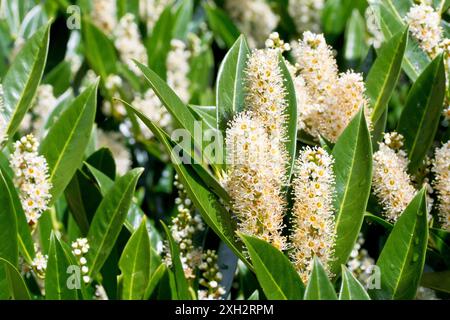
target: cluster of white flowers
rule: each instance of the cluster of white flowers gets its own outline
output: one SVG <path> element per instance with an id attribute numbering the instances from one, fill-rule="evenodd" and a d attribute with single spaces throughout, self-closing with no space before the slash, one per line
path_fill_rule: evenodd
<path id="1" fill-rule="evenodd" d="M 283 84 L 284 80 L 278 62 L 278 49 L 266 49 L 264 50 L 254 50 L 249 57 L 247 62 L 245 83 L 247 93 L 245 102 L 246 108 L 254 114 L 263 125 L 268 134 L 269 144 L 269 153 L 272 160 L 271 170 L 272 169 L 273 182 L 281 187 L 285 183 L 287 158 L 287 152 L 284 144 L 287 140 L 286 123 L 287 93 Z"/>
<path id="2" fill-rule="evenodd" d="M 304 32 L 303 39 L 293 44 L 296 65 L 289 67 L 296 89 L 297 100 L 299 115 L 299 127 L 316 139 L 320 134 L 330 141 L 335 142 L 351 120 L 356 114 L 360 107 L 365 107 L 365 116 L 370 128 L 370 111 L 365 94 L 365 87 L 362 75 L 351 71 L 339 74 L 332 50 L 326 43 L 323 35 Z"/>
<path id="3" fill-rule="evenodd" d="M 279 18 L 271 9 L 269 5 L 263 0 L 225 0 L 225 7 L 241 32 L 247 36 L 250 47 L 254 48 L 260 46 L 262 46 L 269 35 L 277 26 Z"/>
<path id="4" fill-rule="evenodd" d="M 286 239 L 282 234 L 284 210 L 286 205 L 280 186 L 279 176 L 274 176 L 274 169 L 281 165 L 275 162 L 271 154 L 271 144 L 266 130 L 262 122 L 250 112 L 242 112 L 235 117 L 226 132 L 227 163 L 228 168 L 226 181 L 223 182 L 232 200 L 232 210 L 238 221 L 238 228 L 240 232 L 257 237 L 270 243 L 280 250 L 286 249 Z"/>
<path id="5" fill-rule="evenodd" d="M 34 102 L 31 109 L 25 116 L 21 124 L 21 131 L 24 133 L 32 133 L 36 136 L 43 136 L 45 132 L 45 125 L 48 118 L 51 113 L 57 105 L 57 101 L 58 102 L 53 93 L 53 89 L 52 85 L 47 84 L 39 85 Z"/>
<path id="6" fill-rule="evenodd" d="M 190 280 L 195 278 L 196 274 L 195 275 L 196 268 L 201 264 L 202 249 L 194 246 L 194 239 L 195 235 L 204 230 L 205 226 L 200 215 L 196 212 L 191 200 L 188 197 L 185 188 L 178 180 L 178 176 L 175 176 L 174 184 L 178 191 L 178 196 L 175 201 L 177 205 L 178 215 L 173 218 L 170 230 L 174 241 L 178 244 L 180 251 L 180 257 L 186 278 Z M 169 267 L 172 263 L 170 253 L 167 249 L 165 262 Z"/>
<path id="7" fill-rule="evenodd" d="M 436 56 L 441 51 L 440 45 L 442 38 L 443 30 L 440 24 L 441 19 L 439 13 L 434 10 L 430 5 L 422 4 L 418 4 L 411 7 L 405 18 L 410 26 L 410 31 L 415 38 L 419 41 L 420 47 L 432 57 Z"/>
<path id="8" fill-rule="evenodd" d="M 432 170 L 435 175 L 434 186 L 437 193 L 440 223 L 443 229 L 450 231 L 450 141 L 444 144 L 439 148 L 436 149 L 435 153 L 435 157 Z"/>
<path id="9" fill-rule="evenodd" d="M 358 239 L 353 248 L 350 255 L 350 258 L 347 263 L 347 267 L 353 274 L 363 285 L 367 287 L 369 278 L 372 274 L 375 263 L 374 259 L 370 257 L 367 250 L 362 247 L 365 241 L 362 233 L 360 233 Z"/>
<path id="10" fill-rule="evenodd" d="M 293 182 L 294 200 L 295 200 L 292 219 L 294 230 L 291 239 L 293 249 L 290 255 L 293 262 L 304 282 L 307 283 L 310 273 L 312 270 L 314 256 L 318 257 L 321 261 L 326 271 L 329 272 L 329 263 L 332 259 L 334 251 L 335 235 L 334 226 L 335 228 L 333 202 L 335 191 L 335 179 L 332 168 L 333 164 L 333 159 L 324 149 L 317 147 L 313 148 L 307 147 L 301 151 L 297 161 L 295 175 Z"/>
<path id="11" fill-rule="evenodd" d="M 79 238 L 71 244 L 73 253 L 77 259 L 78 262 L 81 267 L 81 272 L 83 276 L 82 278 L 85 283 L 89 283 L 90 282 L 90 278 L 88 275 L 89 269 L 87 265 L 87 260 L 85 256 L 88 252 L 90 248 L 88 241 L 86 238 Z"/>
<path id="12" fill-rule="evenodd" d="M 278 32 L 272 32 L 269 37 L 265 42 L 265 45 L 267 49 L 278 49 L 281 53 L 285 51 L 289 51 L 291 49 L 289 43 L 285 43 L 280 37 Z"/>
<path id="13" fill-rule="evenodd" d="M 105 87 L 108 91 L 109 95 L 111 96 L 111 100 L 105 98 L 103 101 L 102 109 L 105 115 L 112 116 L 116 118 L 123 118 L 126 114 L 126 109 L 123 103 L 119 99 L 121 98 L 120 93 L 120 89 L 123 83 L 121 77 L 115 74 L 111 74 L 106 78 L 105 83 Z M 86 83 L 92 83 L 96 77 L 95 73 L 92 70 L 88 70 L 86 77 Z"/>
<path id="14" fill-rule="evenodd" d="M 135 97 L 132 103 L 133 106 L 140 111 L 145 115 L 151 120 L 167 131 L 170 131 L 172 124 L 172 119 L 170 114 L 167 110 L 162 104 L 160 100 L 156 95 L 152 89 L 148 89 L 143 96 L 135 96 Z M 149 139 L 153 137 L 153 134 L 142 121 L 138 118 L 138 122 L 141 130 L 140 131 L 144 137 L 144 138 Z"/>
<path id="15" fill-rule="evenodd" d="M 173 0 L 139 0 L 139 14 L 141 18 L 146 24 L 148 31 L 151 31 L 158 20 L 161 14 L 165 8 L 173 3 Z"/>
<path id="16" fill-rule="evenodd" d="M 14 172 L 14 180 L 15 186 L 20 190 L 19 195 L 27 220 L 30 225 L 36 224 L 42 213 L 48 209 L 48 204 L 51 198 L 50 189 L 53 187 L 48 179 L 48 167 L 46 159 L 42 156 L 38 154 L 38 149 L 39 143 L 32 134 L 22 137 L 22 138 L 14 143 L 14 152 L 10 158 L 10 165 Z"/>
<path id="17" fill-rule="evenodd" d="M 395 222 L 408 205 L 415 195 L 416 191 L 411 181 L 411 178 L 407 172 L 408 160 L 406 153 L 402 150 L 403 144 L 403 136 L 395 132 L 391 133 L 386 133 L 384 137 L 384 142 L 379 143 L 379 150 L 373 155 L 373 175 L 372 182 L 375 195 L 378 197 L 383 207 L 385 216 L 390 222 Z"/>
<path id="18" fill-rule="evenodd" d="M 125 146 L 125 142 L 122 133 L 110 131 L 106 132 L 100 129 L 97 129 L 97 148 L 107 147 L 113 154 L 116 165 L 116 169 L 118 174 L 122 175 L 126 173 L 130 170 L 132 162 L 131 155 L 129 149 Z"/>
<path id="19" fill-rule="evenodd" d="M 199 281 L 199 285 L 206 288 L 198 290 L 198 296 L 199 300 L 217 300 L 222 298 L 225 293 L 225 289 L 220 285 L 222 279 L 222 275 L 217 264 L 218 256 L 214 250 L 207 250 L 202 256 L 202 262 L 199 267 L 201 274 L 201 278 Z"/>
<path id="20" fill-rule="evenodd" d="M 139 75 L 143 74 L 135 64 L 133 59 L 143 64 L 147 64 L 147 52 L 142 42 L 137 23 L 135 21 L 135 17 L 133 14 L 127 13 L 120 19 L 119 23 L 113 32 L 115 40 L 114 43 L 120 55 L 122 61 L 134 72 Z"/>
<path id="21" fill-rule="evenodd" d="M 0 146 L 7 138 L 6 131 L 7 123 L 5 119 L 3 114 L 4 112 L 4 96 L 3 87 L 1 83 L 0 86 Z"/>
<path id="22" fill-rule="evenodd" d="M 110 35 L 117 26 L 117 10 L 115 1 L 107 0 L 93 0 L 92 3 L 93 7 L 92 8 L 91 15 L 93 23 L 106 34 Z"/>
<path id="23" fill-rule="evenodd" d="M 171 49 L 168 54 L 166 62 L 167 76 L 167 82 L 169 86 L 173 89 L 181 100 L 186 103 L 188 102 L 190 98 L 188 74 L 190 70 L 189 61 L 191 54 L 186 45 L 183 41 L 176 39 L 171 39 Z"/>
<path id="24" fill-rule="evenodd" d="M 306 31 L 319 32 L 321 28 L 321 20 L 322 10 L 324 6 L 324 0 L 297 0 L 293 1 L 291 0 L 288 4 L 288 13 L 292 18 L 295 24 L 296 28 L 299 33 L 302 33 Z"/>
<path id="25" fill-rule="evenodd" d="M 38 277 L 43 278 L 45 277 L 45 273 L 47 266 L 48 259 L 48 255 L 44 255 L 41 251 L 37 251 L 35 255 L 35 257 L 32 262 L 32 266 L 35 273 Z"/>

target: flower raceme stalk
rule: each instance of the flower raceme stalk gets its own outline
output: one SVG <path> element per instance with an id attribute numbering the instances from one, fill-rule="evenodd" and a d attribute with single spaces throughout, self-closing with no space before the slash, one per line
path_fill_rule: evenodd
<path id="1" fill-rule="evenodd" d="M 292 250 L 290 256 L 303 281 L 307 283 L 313 264 L 313 259 L 315 255 L 320 259 L 326 271 L 329 272 L 329 263 L 332 259 L 336 234 L 334 230 L 335 225 L 334 218 L 333 198 L 335 193 L 335 179 L 332 168 L 333 163 L 333 159 L 324 149 L 317 147 L 314 148 L 306 147 L 300 154 L 297 161 L 295 175 L 293 182 L 294 204 L 292 222 L 294 227 L 291 239 Z"/>
<path id="2" fill-rule="evenodd" d="M 42 213 L 48 209 L 48 204 L 51 198 L 50 190 L 53 186 L 48 179 L 48 167 L 46 159 L 42 156 L 38 154 L 39 143 L 31 133 L 14 143 L 14 152 L 10 158 L 10 165 L 14 172 L 14 181 L 15 185 L 19 190 L 19 197 L 27 219 L 28 223 L 32 225 L 36 224 Z"/>
<path id="3" fill-rule="evenodd" d="M 437 197 L 439 202 L 438 206 L 440 222 L 441 225 L 444 230 L 450 231 L 450 141 L 448 141 L 435 151 L 435 158 L 432 170 L 435 175 L 434 186 L 437 193 Z"/>
<path id="4" fill-rule="evenodd" d="M 373 166 L 373 187 L 375 195 L 378 197 L 383 207 L 385 216 L 390 222 L 395 222 L 413 198 L 416 191 L 411 181 L 411 178 L 407 172 L 408 161 L 406 153 L 401 149 L 403 146 L 403 136 L 395 132 L 391 133 L 386 133 L 384 137 L 384 142 L 379 143 L 379 149 L 373 156 L 374 161 Z"/>
<path id="5" fill-rule="evenodd" d="M 270 243 L 280 250 L 286 249 L 286 238 L 282 236 L 283 216 L 286 204 L 281 189 L 281 184 L 277 176 L 273 175 L 275 163 L 270 152 L 270 142 L 268 134 L 262 122 L 252 113 L 248 111 L 239 114 L 234 118 L 226 132 L 227 163 L 228 167 L 227 176 L 224 182 L 232 200 L 232 209 L 237 218 L 239 231 L 243 233 L 257 237 Z"/>

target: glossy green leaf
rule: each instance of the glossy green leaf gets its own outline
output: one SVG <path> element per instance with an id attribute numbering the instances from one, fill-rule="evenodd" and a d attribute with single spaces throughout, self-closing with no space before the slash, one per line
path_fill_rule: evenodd
<path id="1" fill-rule="evenodd" d="M 146 226 L 146 219 L 144 218 L 141 223 L 140 227 L 135 231 L 127 243 L 122 253 L 119 263 L 119 267 L 122 273 L 120 276 L 121 282 L 121 299 L 126 300 L 138 300 L 143 298 L 150 276 L 150 242 Z"/>
<path id="2" fill-rule="evenodd" d="M 18 215 L 16 212 L 17 208 L 13 198 L 15 190 L 11 189 L 11 185 L 6 180 L 8 177 L 4 175 L 2 171 L 0 171 L 0 201 L 1 205 L 0 212 L 0 257 L 8 261 L 16 267 L 18 263 L 18 238 L 17 233 L 18 233 L 16 216 Z"/>
<path id="3" fill-rule="evenodd" d="M 253 264 L 257 278 L 266 296 L 270 300 L 302 300 L 305 290 L 301 279 L 298 273 L 285 255 L 280 251 L 265 241 L 259 239 L 251 236 L 240 233 L 239 235 L 246 246 Z"/>
<path id="4" fill-rule="evenodd" d="M 337 275 L 340 271 L 340 265 L 345 264 L 359 233 L 370 194 L 372 175 L 372 154 L 371 137 L 366 122 L 363 109 L 361 109 L 343 132 L 334 147 L 332 154 L 335 161 L 333 168 L 336 181 L 336 189 L 335 206 L 336 210 L 335 229 L 336 231 L 335 258 L 331 264 L 331 272 Z"/>
<path id="5" fill-rule="evenodd" d="M 145 300 L 149 299 L 161 279 L 166 271 L 166 267 L 164 263 L 160 263 L 151 276 L 150 280 L 144 294 L 144 300 Z"/>
<path id="6" fill-rule="evenodd" d="M 117 73 L 117 57 L 114 45 L 110 39 L 99 29 L 92 23 L 84 18 L 82 25 L 82 33 L 84 42 L 85 54 L 87 60 L 91 68 L 105 81 L 108 75 Z"/>
<path id="7" fill-rule="evenodd" d="M 327 274 L 322 265 L 319 259 L 315 257 L 314 262 L 313 269 L 310 276 L 309 281 L 306 288 L 305 293 L 304 300 L 337 300 L 337 296 L 334 288 L 332 284 L 328 278 Z"/>
<path id="8" fill-rule="evenodd" d="M 340 292 L 339 296 L 339 300 L 371 300 L 368 294 L 362 285 L 344 265 L 342 265 L 342 280 Z"/>
<path id="9" fill-rule="evenodd" d="M 397 131 L 404 136 L 405 140 L 404 147 L 408 151 L 409 165 L 409 169 L 412 174 L 422 165 L 423 160 L 432 144 L 439 125 L 439 121 L 443 106 L 445 94 L 445 68 L 443 59 L 443 55 L 439 55 L 429 65 L 419 77 L 413 85 L 409 92 L 406 104 L 403 110 L 398 124 Z"/>
<path id="10" fill-rule="evenodd" d="M 227 126 L 228 121 L 232 119 L 234 115 L 244 109 L 244 98 L 245 94 L 244 79 L 245 75 L 244 72 L 246 65 L 247 58 L 250 52 L 247 42 L 244 36 L 242 34 L 227 53 L 222 61 L 218 71 L 216 85 L 217 127 L 224 133 Z"/>
<path id="11" fill-rule="evenodd" d="M 209 26 L 213 32 L 216 40 L 220 47 L 226 47 L 230 48 L 239 36 L 240 32 L 231 20 L 224 11 L 217 7 L 209 4 L 205 4 L 204 7 Z"/>
<path id="12" fill-rule="evenodd" d="M 450 271 L 446 270 L 448 271 L 434 272 L 429 272 L 423 273 L 421 281 L 421 286 L 448 293 L 450 293 Z"/>
<path id="13" fill-rule="evenodd" d="M 377 265 L 380 269 L 381 279 L 381 288 L 370 290 L 369 293 L 373 298 L 382 299 L 414 299 L 421 277 L 424 266 L 428 235 L 426 197 L 426 188 L 417 193 L 417 194 L 405 210 L 400 216 L 389 236 L 377 261 Z"/>
<path id="14" fill-rule="evenodd" d="M 100 148 L 89 156 L 86 160 L 86 164 L 87 163 L 101 172 L 111 179 L 114 180 L 116 176 L 116 166 L 114 158 L 112 152 L 107 148 Z"/>
<path id="15" fill-rule="evenodd" d="M 48 260 L 45 281 L 45 294 L 47 300 L 74 300 L 78 299 L 78 296 L 76 288 L 71 288 L 69 278 L 71 273 L 68 273 L 68 269 L 71 263 L 62 246 L 59 239 L 58 240 L 53 233 L 50 240 L 50 248 L 48 254 Z M 73 284 L 81 284 L 81 279 L 79 279 Z"/>
<path id="16" fill-rule="evenodd" d="M 89 275 L 93 278 L 101 268 L 105 262 L 114 246 L 124 223 L 134 195 L 134 191 L 138 180 L 144 169 L 137 168 L 130 171 L 122 177 L 118 178 L 114 184 L 104 197 L 99 206 L 95 214 L 87 236 L 91 248 L 88 254 L 87 260 L 90 265 Z"/>
<path id="17" fill-rule="evenodd" d="M 405 1 L 384 1 L 380 0 L 378 1 L 373 1 L 370 5 L 377 19 L 384 36 L 386 40 L 390 39 L 398 32 L 405 29 L 406 26 L 402 18 L 406 15 L 399 12 L 399 8 L 403 11 L 407 10 L 407 8 L 400 8 L 399 2 L 400 3 Z M 423 70 L 424 70 L 430 61 L 427 55 L 418 45 L 417 41 L 411 37 L 407 44 L 402 66 L 404 70 L 410 78 L 411 80 L 415 81 Z M 413 3 L 410 2 L 406 3 L 408 7 Z"/>
<path id="18" fill-rule="evenodd" d="M 78 96 L 63 114 L 58 119 L 50 129 L 42 143 L 40 149 L 41 154 L 46 158 L 49 166 L 49 179 L 52 184 L 51 195 L 52 193 L 52 202 L 56 201 L 69 183 L 77 169 L 82 163 L 84 152 L 88 144 L 94 122 L 97 102 L 97 83 L 90 86 L 82 93 Z"/>
<path id="19" fill-rule="evenodd" d="M 170 252 L 173 267 L 173 271 L 175 279 L 175 284 L 176 286 L 178 299 L 183 300 L 191 300 L 191 295 L 189 291 L 189 286 L 187 281 L 185 277 L 184 270 L 180 258 L 180 252 L 177 244 L 174 240 L 170 231 L 165 224 L 161 222 L 162 224 L 169 242 Z"/>
<path id="20" fill-rule="evenodd" d="M 285 131 L 287 134 L 287 138 L 285 143 L 285 147 L 288 153 L 289 157 L 287 169 L 288 180 L 289 182 L 293 171 L 295 161 L 297 144 L 297 126 L 298 122 L 297 115 L 297 104 L 296 93 L 292 78 L 289 71 L 287 67 L 284 59 L 280 54 L 278 63 L 284 80 L 284 84 L 287 94 L 286 99 L 287 105 L 287 109 L 285 113 L 286 117 L 286 124 Z"/>
<path id="21" fill-rule="evenodd" d="M 214 106 L 204 106 L 192 105 L 188 105 L 189 108 L 192 112 L 196 118 L 197 120 L 202 121 L 206 124 L 209 129 L 216 130 L 216 122 L 217 124 L 216 115 L 216 109 L 218 109 Z"/>
<path id="22" fill-rule="evenodd" d="M 0 210 L 0 216 L 2 216 L 0 225 L 9 226 L 3 233 L 0 238 L 4 235 L 6 238 L 0 240 L 0 247 L 4 244 L 8 246 L 8 251 L 11 251 L 9 255 L 0 253 L 1 256 L 7 259 L 15 256 L 15 253 L 11 255 L 12 251 L 16 249 L 15 239 L 17 239 L 18 248 L 27 263 L 31 263 L 35 255 L 34 244 L 29 226 L 18 195 L 12 180 L 7 174 L 2 173 L 4 170 L 3 164 L 0 164 L 0 203 L 4 204 Z M 8 210 L 13 210 L 9 212 L 14 214 L 14 215 L 17 226 L 17 238 L 13 232 L 15 231 L 14 221 L 7 222 L 8 218 L 4 215 L 9 213 Z M 14 259 L 9 262 L 14 263 L 18 261 Z M 0 249 L 1 252 L 5 250 Z"/>
<path id="23" fill-rule="evenodd" d="M 371 68 L 365 82 L 366 82 L 367 93 L 372 107 L 372 122 L 375 123 L 380 119 L 387 108 L 388 103 L 397 83 L 400 74 L 402 62 L 408 39 L 408 29 L 405 30 L 396 34 L 384 44 L 382 46 L 378 52 L 377 58 Z"/>
<path id="24" fill-rule="evenodd" d="M 6 281 L 8 285 L 9 291 L 9 295 L 12 299 L 19 300 L 30 300 L 31 298 L 27 287 L 22 277 L 16 267 L 7 260 L 0 257 L 0 267 L 4 267 L 4 273 L 6 277 Z"/>
<path id="25" fill-rule="evenodd" d="M 4 96 L 4 107 L 3 116 L 7 122 L 6 132 L 9 137 L 13 136 L 31 105 L 42 76 L 46 62 L 49 42 L 50 24 L 38 30 L 25 44 L 21 51 L 16 56 L 13 63 L 5 76 L 3 80 Z"/>

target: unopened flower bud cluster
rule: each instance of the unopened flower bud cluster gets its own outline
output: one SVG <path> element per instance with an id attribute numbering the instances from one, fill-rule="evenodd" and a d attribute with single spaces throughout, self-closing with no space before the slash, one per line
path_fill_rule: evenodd
<path id="1" fill-rule="evenodd" d="M 222 279 L 222 275 L 219 269 L 217 262 L 218 256 L 214 250 L 207 250 L 202 256 L 202 262 L 199 267 L 201 273 L 201 277 L 199 281 L 199 285 L 203 288 L 198 291 L 198 298 L 201 300 L 214 300 L 221 299 L 225 293 L 225 289 L 220 285 Z"/>
<path id="2" fill-rule="evenodd" d="M 90 248 L 88 241 L 86 238 L 78 238 L 76 241 L 72 242 L 72 252 L 76 258 L 81 268 L 81 272 L 83 281 L 85 283 L 89 283 L 90 281 L 90 277 L 88 276 L 89 270 L 88 266 L 87 265 L 87 260 L 85 257 L 88 252 Z"/>

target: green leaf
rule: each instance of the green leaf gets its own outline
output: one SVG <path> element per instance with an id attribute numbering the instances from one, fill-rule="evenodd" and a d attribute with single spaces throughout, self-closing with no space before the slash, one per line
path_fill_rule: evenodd
<path id="1" fill-rule="evenodd" d="M 370 100 L 372 108 L 372 122 L 375 123 L 380 119 L 387 108 L 389 101 L 394 90 L 400 74 L 403 57 L 408 40 L 408 30 L 407 28 L 403 31 L 399 32 L 386 42 L 383 45 L 378 52 L 377 58 L 372 66 L 366 79 L 367 94 Z"/>
<path id="2" fill-rule="evenodd" d="M 45 294 L 47 300 L 76 300 L 78 296 L 76 288 L 69 288 L 69 276 L 68 269 L 71 263 L 64 250 L 60 242 L 52 232 L 50 243 L 50 248 L 48 254 L 49 257 L 47 265 L 45 281 Z M 79 280 L 81 284 L 81 279 L 79 279 Z"/>
<path id="3" fill-rule="evenodd" d="M 0 171 L 0 201 L 1 205 L 0 212 L 0 257 L 5 259 L 15 266 L 18 264 L 18 238 L 17 233 L 18 233 L 16 216 L 18 215 L 16 212 L 17 208 L 13 198 L 15 190 L 11 189 L 11 185 L 7 181 L 9 178 Z"/>
<path id="4" fill-rule="evenodd" d="M 365 21 L 357 9 L 353 9 L 352 15 L 348 21 L 345 33 L 344 54 L 345 59 L 352 65 L 358 65 L 365 56 L 368 50 L 365 39 L 366 34 L 366 30 Z"/>
<path id="5" fill-rule="evenodd" d="M 336 36 L 342 33 L 351 14 L 352 14 L 353 4 L 354 1 L 338 0 L 328 0 L 325 4 L 322 13 L 322 26 L 325 33 L 334 36 Z"/>
<path id="6" fill-rule="evenodd" d="M 8 285 L 11 297 L 16 300 L 30 300 L 31 298 L 27 287 L 22 277 L 16 267 L 7 260 L 0 257 L 0 267 L 3 267 Z"/>
<path id="7" fill-rule="evenodd" d="M 181 125 L 189 133 L 190 137 L 196 146 L 203 149 L 204 142 L 203 139 L 202 134 L 194 134 L 203 128 L 196 128 L 196 119 L 189 109 L 166 83 L 153 71 L 135 60 L 135 62 L 143 73 L 147 81 L 151 87 L 172 116 L 175 121 Z M 197 157 L 195 159 L 198 163 L 202 163 L 204 160 Z M 187 150 L 191 156 L 192 150 Z M 204 156 L 205 160 L 210 160 Z M 189 149 L 191 144 L 189 142 Z"/>
<path id="8" fill-rule="evenodd" d="M 362 285 L 344 265 L 342 265 L 342 281 L 341 288 L 339 296 L 339 300 L 371 300 L 368 294 Z"/>
<path id="9" fill-rule="evenodd" d="M 167 134 L 143 114 L 129 105 L 125 104 L 130 112 L 134 112 L 154 134 L 157 139 L 162 143 L 167 153 L 173 157 L 172 162 L 175 169 L 182 183 L 185 187 L 189 197 L 193 202 L 195 206 L 200 212 L 204 220 L 213 230 L 230 248 L 241 260 L 248 264 L 248 262 L 242 254 L 240 246 L 236 243 L 235 236 L 235 226 L 230 216 L 211 189 L 204 180 L 206 173 L 202 176 L 198 175 L 202 168 L 194 163 L 185 164 L 178 158 L 176 153 L 173 151 L 175 144 L 167 135 Z M 227 199 L 222 196 L 221 199 Z M 226 191 L 224 191 L 228 198 Z"/>
<path id="10" fill-rule="evenodd" d="M 397 1 L 374 1 L 370 5 L 377 18 L 385 39 L 388 40 L 392 38 L 400 30 L 404 30 L 406 26 L 402 19 L 405 15 L 399 12 L 400 6 Z M 430 60 L 426 53 L 419 47 L 417 41 L 411 37 L 407 44 L 402 66 L 404 70 L 412 81 L 415 81 L 419 75 L 426 67 L 429 64 Z M 409 8 L 411 4 L 410 0 L 406 4 Z M 402 11 L 407 11 L 406 6 Z M 400 3 L 405 4 L 402 0 Z"/>
<path id="11" fill-rule="evenodd" d="M 189 24 L 192 20 L 192 17 L 194 9 L 194 5 L 193 0 L 185 0 L 180 2 L 175 15 L 175 23 L 173 27 L 173 31 L 172 32 L 173 38 L 177 39 L 186 40 L 189 30 Z"/>
<path id="12" fill-rule="evenodd" d="M 0 165 L 0 203 L 4 204 L 2 209 L 0 211 L 0 220 L 1 220 L 0 225 L 8 226 L 4 232 L 0 236 L 5 235 L 5 240 L 0 239 L 0 247 L 4 244 L 7 244 L 9 250 L 15 250 L 15 234 L 12 233 L 15 229 L 13 221 L 8 222 L 3 219 L 5 218 L 4 214 L 8 214 L 8 210 L 13 210 L 9 213 L 13 213 L 17 224 L 17 241 L 19 250 L 27 263 L 31 263 L 35 255 L 34 244 L 29 226 L 18 195 L 12 180 L 7 174 L 1 172 L 6 172 L 2 163 Z M 11 255 L 0 253 L 0 257 L 1 256 L 7 259 L 15 256 L 15 254 Z M 16 262 L 18 261 L 13 259 L 9 262 Z M 5 251 L 0 248 L 1 252 Z"/>
<path id="13" fill-rule="evenodd" d="M 185 277 L 184 270 L 180 258 L 180 254 L 179 250 L 178 245 L 174 240 L 170 231 L 162 221 L 161 224 L 162 224 L 169 242 L 170 252 L 175 280 L 175 284 L 176 286 L 178 299 L 183 300 L 191 300 L 191 295 L 189 291 L 189 286 L 187 281 Z"/>
<path id="14" fill-rule="evenodd" d="M 43 83 L 52 85 L 53 89 L 53 94 L 57 97 L 64 93 L 68 89 L 70 88 L 72 76 L 71 66 L 68 61 L 63 61 L 60 63 L 48 73 L 44 76 Z"/>
<path id="15" fill-rule="evenodd" d="M 285 147 L 289 155 L 289 160 L 287 168 L 288 181 L 290 181 L 291 176 L 293 171 L 295 161 L 297 144 L 297 125 L 298 121 L 297 116 L 297 102 L 294 84 L 289 71 L 287 67 L 284 59 L 280 53 L 279 58 L 279 67 L 285 83 L 284 85 L 286 89 L 287 95 L 286 99 L 287 103 L 286 120 L 286 125 L 285 130 L 287 134 L 287 138 L 285 143 Z"/>
<path id="16" fill-rule="evenodd" d="M 445 91 L 445 68 L 442 54 L 432 61 L 415 82 L 409 92 L 406 103 L 399 120 L 397 131 L 405 137 L 405 147 L 408 152 L 409 164 L 409 172 L 414 173 L 423 164 L 423 160 L 432 144 L 439 125 L 439 121 L 444 103 Z"/>
<path id="17" fill-rule="evenodd" d="M 429 272 L 423 273 L 421 281 L 421 286 L 448 293 L 450 293 L 450 272 L 448 269 L 447 271 L 435 272 Z"/>
<path id="18" fill-rule="evenodd" d="M 190 105 L 192 104 L 188 105 L 188 106 L 191 111 L 194 115 L 197 120 L 202 121 L 206 124 L 209 129 L 216 130 L 216 122 L 217 124 L 216 115 L 216 107 L 214 106 L 206 106 Z"/>
<path id="19" fill-rule="evenodd" d="M 171 11 L 171 6 L 167 6 L 161 14 L 154 27 L 151 36 L 146 44 L 148 57 L 148 66 L 158 74 L 162 79 L 166 80 L 166 64 L 167 56 L 171 48 L 172 31 L 174 27 L 174 20 L 175 20 Z"/>
<path id="20" fill-rule="evenodd" d="M 121 286 L 121 299 L 126 300 L 138 300 L 143 298 L 150 276 L 150 258 L 151 253 L 150 242 L 146 226 L 146 219 L 144 218 L 141 223 L 140 227 L 135 231 L 127 243 L 122 253 L 119 263 L 119 267 L 122 273 L 120 276 Z"/>
<path id="21" fill-rule="evenodd" d="M 377 265 L 380 269 L 381 279 L 381 288 L 370 290 L 369 294 L 374 298 L 381 299 L 414 299 L 421 277 L 424 265 L 428 236 L 427 218 L 426 195 L 426 190 L 424 187 L 414 198 L 405 210 L 400 216 L 388 238 L 378 259 Z"/>
<path id="22" fill-rule="evenodd" d="M 82 163 L 84 152 L 88 144 L 92 129 L 95 117 L 97 98 L 96 94 L 98 82 L 88 87 L 83 93 L 78 96 L 63 114 L 59 118 L 50 129 L 46 137 L 42 142 L 40 149 L 41 154 L 46 158 L 49 166 L 49 179 L 52 184 L 51 195 L 52 193 L 52 202 L 56 201 L 69 183 L 77 169 Z"/>
<path id="23" fill-rule="evenodd" d="M 111 179 L 114 180 L 116 176 L 116 166 L 112 152 L 107 148 L 100 148 L 88 157 L 86 162 L 104 174 Z"/>
<path id="24" fill-rule="evenodd" d="M 209 25 L 214 34 L 216 41 L 220 47 L 226 47 L 230 48 L 240 35 L 239 31 L 232 21 L 227 15 L 224 11 L 217 7 L 209 4 L 204 4 L 204 8 L 206 13 L 206 17 Z"/>
<path id="25" fill-rule="evenodd" d="M 117 73 L 117 57 L 114 45 L 110 39 L 99 29 L 92 23 L 84 18 L 82 26 L 82 34 L 84 42 L 85 54 L 87 60 L 90 66 L 97 74 L 101 76 L 102 80 L 105 81 L 108 75 Z"/>
<path id="26" fill-rule="evenodd" d="M 280 251 L 265 241 L 259 239 L 245 234 L 239 233 L 240 236 L 247 248 L 254 267 L 257 278 L 266 296 L 270 300 L 302 300 L 304 293 L 304 286 L 299 275 L 287 257 Z"/>
<path id="27" fill-rule="evenodd" d="M 250 52 L 247 42 L 244 36 L 242 34 L 236 41 L 227 53 L 222 61 L 217 75 L 216 88 L 217 122 L 217 126 L 223 133 L 227 127 L 228 121 L 232 119 L 234 115 L 244 109 L 244 98 L 245 94 L 244 81 L 245 76 L 244 72 L 246 65 L 247 58 Z"/>
<path id="28" fill-rule="evenodd" d="M 88 163 L 86 162 L 85 164 L 86 166 L 92 174 L 99 187 L 100 191 L 102 194 L 102 196 L 105 196 L 106 194 L 114 184 L 114 181 L 109 178 L 109 177 L 99 170 L 92 166 Z"/>
<path id="29" fill-rule="evenodd" d="M 150 280 L 144 294 L 144 300 L 148 300 L 166 271 L 166 267 L 164 263 L 160 263 L 151 276 Z"/>
<path id="30" fill-rule="evenodd" d="M 304 300 L 337 300 L 336 292 L 325 271 L 319 259 L 315 256 L 314 261 L 313 270 L 312 270 L 309 281 L 306 288 L 305 293 Z"/>
<path id="31" fill-rule="evenodd" d="M 372 174 L 372 152 L 371 139 L 364 115 L 364 111 L 361 107 L 361 109 L 344 131 L 339 138 L 333 149 L 332 155 L 335 160 L 333 167 L 336 181 L 336 195 L 335 199 L 336 217 L 335 223 L 336 239 L 334 259 L 331 264 L 331 272 L 337 275 L 340 271 L 340 265 L 345 264 L 359 233 L 368 201 L 370 193 Z"/>
<path id="32" fill-rule="evenodd" d="M 140 168 L 135 168 L 122 177 L 118 178 L 114 184 L 104 197 L 99 206 L 95 214 L 87 236 L 91 247 L 87 257 L 88 262 L 90 265 L 89 276 L 93 279 L 105 262 L 109 255 L 118 237 L 124 223 L 134 195 L 134 191 L 139 177 L 144 170 Z"/>
<path id="33" fill-rule="evenodd" d="M 20 123 L 30 107 L 41 79 L 46 63 L 49 41 L 50 24 L 38 30 L 27 42 L 22 49 L 17 55 L 14 61 L 3 80 L 4 96 L 4 105 L 3 116 L 7 124 L 6 133 L 11 138 L 19 127 Z"/>

